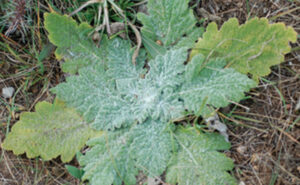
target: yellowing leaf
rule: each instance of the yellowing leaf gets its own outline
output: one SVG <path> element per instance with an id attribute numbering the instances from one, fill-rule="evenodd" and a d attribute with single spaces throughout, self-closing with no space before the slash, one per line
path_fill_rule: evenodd
<path id="1" fill-rule="evenodd" d="M 255 80 L 262 76 L 268 75 L 270 72 L 270 67 L 284 61 L 284 54 L 287 54 L 290 50 L 289 42 L 296 42 L 297 34 L 291 27 L 287 27 L 282 23 L 269 24 L 267 18 L 254 18 L 242 25 L 239 25 L 237 18 L 232 18 L 223 24 L 220 30 L 218 30 L 216 23 L 210 23 L 207 28 L 207 29 L 202 38 L 199 39 L 191 53 L 191 58 L 200 53 L 206 57 L 206 60 L 213 58 L 220 57 L 224 58 L 228 62 L 227 66 L 231 67 L 242 73 L 246 74 L 250 73 Z"/>
<path id="2" fill-rule="evenodd" d="M 49 160 L 60 155 L 63 162 L 71 161 L 74 156 L 84 145 L 87 140 L 92 136 L 96 134 L 82 119 L 74 110 L 75 109 L 66 108 L 63 102 L 57 101 L 53 104 L 46 102 L 41 102 L 36 105 L 36 112 L 26 112 L 21 114 L 20 119 L 12 128 L 12 131 L 10 132 L 2 145 L 3 148 L 7 150 L 12 150 L 17 155 L 26 153 L 28 158 L 40 156 L 45 160 Z"/>

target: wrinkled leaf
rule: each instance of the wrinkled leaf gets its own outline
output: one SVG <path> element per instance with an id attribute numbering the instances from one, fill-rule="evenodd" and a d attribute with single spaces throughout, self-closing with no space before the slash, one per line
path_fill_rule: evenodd
<path id="1" fill-rule="evenodd" d="M 113 130 L 116 128 L 131 126 L 135 121 L 143 122 L 148 118 L 159 119 L 166 122 L 170 120 L 182 116 L 184 111 L 183 102 L 179 101 L 178 95 L 175 91 L 184 79 L 180 75 L 185 69 L 183 64 L 187 57 L 187 52 L 184 50 L 170 50 L 165 55 L 156 57 L 155 59 L 150 61 L 150 71 L 146 74 L 145 79 L 141 78 L 137 78 L 137 70 L 125 70 L 121 65 L 120 74 L 117 73 L 117 64 L 111 64 L 111 69 L 105 70 L 102 64 L 90 66 L 79 70 L 79 76 L 72 76 L 68 78 L 66 83 L 62 83 L 51 90 L 60 98 L 67 102 L 69 106 L 75 107 L 83 116 L 87 122 L 91 122 L 94 128 L 98 130 Z M 125 65 L 131 66 L 131 61 L 128 56 L 123 62 L 130 63 Z M 112 56 L 108 56 L 112 62 L 121 63 Z M 118 80 L 112 80 L 112 76 Z"/>
<path id="2" fill-rule="evenodd" d="M 179 146 L 179 150 L 177 154 L 173 156 L 166 172 L 166 179 L 168 183 L 174 184 L 178 183 L 180 185 L 232 185 L 236 184 L 236 180 L 227 172 L 233 169 L 234 165 L 232 160 L 228 158 L 225 154 L 218 152 L 221 150 L 226 150 L 230 148 L 230 143 L 227 143 L 222 135 L 211 133 L 202 133 L 191 127 L 186 128 L 179 128 L 175 133 L 175 137 L 177 141 Z"/>
<path id="3" fill-rule="evenodd" d="M 66 15 L 61 15 L 54 13 L 45 13 L 45 22 L 44 22 L 46 30 L 49 32 L 48 38 L 57 48 L 55 52 L 56 56 L 59 60 L 64 59 L 65 63 L 62 64 L 62 68 L 64 72 L 72 73 L 73 74 L 77 72 L 81 68 L 88 65 L 99 62 L 103 62 L 105 44 L 106 40 L 104 37 L 101 48 L 97 48 L 89 35 L 92 31 L 92 27 L 86 23 L 77 24 L 76 21 Z"/>
<path id="4" fill-rule="evenodd" d="M 131 185 L 136 184 L 136 179 L 135 177 L 138 173 L 138 169 L 134 165 L 134 161 L 130 157 L 129 149 L 130 139 L 127 130 L 122 130 L 118 131 L 104 133 L 101 137 L 91 139 L 87 144 L 92 148 L 85 154 L 79 160 L 80 165 L 84 167 L 85 172 L 82 178 L 84 180 L 88 180 L 93 185 L 110 185 L 112 184 L 117 185 L 121 185 L 124 180 L 125 184 Z"/>
<path id="5" fill-rule="evenodd" d="M 69 162 L 75 155 L 85 144 L 88 139 L 96 134 L 73 109 L 66 108 L 63 102 L 57 101 L 53 104 L 46 102 L 41 102 L 36 105 L 36 112 L 26 112 L 21 114 L 20 119 L 12 128 L 12 131 L 10 132 L 2 145 L 3 148 L 7 150 L 13 150 L 14 154 L 18 155 L 21 154 L 26 153 L 28 158 L 40 156 L 45 160 L 49 160 L 55 158 L 60 155 L 63 162 Z"/>
<path id="6" fill-rule="evenodd" d="M 132 63 L 132 57 L 134 50 L 128 41 L 116 38 L 111 41 L 107 46 L 107 59 L 108 71 L 108 75 L 114 79 L 118 80 L 120 79 L 125 80 L 123 79 L 130 80 L 136 80 L 140 78 L 140 77 L 144 72 L 143 68 L 144 66 L 144 59 L 142 55 L 142 51 L 140 52 L 140 56 L 137 60 L 137 64 L 135 67 Z"/>
<path id="7" fill-rule="evenodd" d="M 202 35 L 203 30 L 199 29 L 195 27 L 196 21 L 192 11 L 188 6 L 189 0 L 159 0 L 161 1 L 153 0 L 149 0 L 147 5 L 147 9 L 150 15 L 139 13 L 137 18 L 142 22 L 143 26 L 142 31 L 143 36 L 154 41 L 158 40 L 162 41 L 164 47 L 168 48 L 177 43 L 185 34 L 187 40 L 195 40 Z M 193 42 L 189 42 L 183 41 L 178 48 L 182 47 L 184 42 L 186 47 L 192 46 Z"/>
<path id="8" fill-rule="evenodd" d="M 262 76 L 268 75 L 270 72 L 270 67 L 284 61 L 284 54 L 287 54 L 290 50 L 289 42 L 296 42 L 297 33 L 291 27 L 287 27 L 282 23 L 269 24 L 267 18 L 254 18 L 242 25 L 239 25 L 237 18 L 231 18 L 218 30 L 216 23 L 210 23 L 207 28 L 202 38 L 200 38 L 194 47 L 191 54 L 191 58 L 200 53 L 206 57 L 206 60 L 218 57 L 224 58 L 228 62 L 227 66 L 234 68 L 235 70 L 244 74 L 250 73 L 255 80 Z"/>
<path id="9" fill-rule="evenodd" d="M 185 106 L 188 110 L 192 110 L 195 114 L 200 114 L 205 117 L 209 117 L 211 112 L 216 108 L 227 106 L 231 101 L 236 102 L 240 101 L 244 96 L 244 92 L 250 91 L 250 88 L 255 87 L 256 83 L 245 75 L 235 71 L 234 69 L 228 68 L 223 68 L 225 62 L 221 59 L 216 59 L 205 62 L 203 55 L 198 55 L 193 58 L 191 62 L 187 64 L 186 80 L 182 87 L 180 93 L 179 91 L 180 96 L 184 101 Z"/>
<path id="10" fill-rule="evenodd" d="M 157 121 L 151 120 L 137 126 L 131 130 L 131 136 L 134 140 L 130 146 L 130 151 L 131 155 L 135 162 L 135 165 L 146 174 L 153 177 L 161 175 L 165 170 L 168 162 L 171 156 L 173 151 L 176 150 L 176 145 L 173 139 L 171 134 L 171 130 L 167 124 Z"/>
<path id="11" fill-rule="evenodd" d="M 89 66 L 80 70 L 79 71 L 79 76 L 72 76 L 68 77 L 66 83 L 62 83 L 55 87 L 52 91 L 57 94 L 59 98 L 64 100 L 68 105 L 76 108 L 82 115 L 88 123 L 92 123 L 93 128 L 100 130 L 112 130 L 116 128 L 130 124 L 134 121 L 131 110 L 127 107 L 130 107 L 130 102 L 122 98 L 120 93 L 115 89 L 115 84 L 105 73 L 103 65 L 99 64 L 93 66 Z"/>

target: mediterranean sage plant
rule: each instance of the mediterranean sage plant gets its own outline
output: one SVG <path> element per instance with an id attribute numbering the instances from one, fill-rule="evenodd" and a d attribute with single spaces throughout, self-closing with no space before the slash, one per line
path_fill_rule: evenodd
<path id="1" fill-rule="evenodd" d="M 52 12 L 45 14 L 45 26 L 49 34 L 50 41 L 57 46 L 56 57 L 65 61 L 62 65 L 62 70 L 71 75 L 63 82 L 51 90 L 58 98 L 53 104 L 42 102 L 37 104 L 34 113 L 22 113 L 20 121 L 15 124 L 2 145 L 5 150 L 12 150 L 16 155 L 26 153 L 29 158 L 40 156 L 45 160 L 53 159 L 60 155 L 63 162 L 69 162 L 85 144 L 90 148 L 83 154 L 77 157 L 84 172 L 82 179 L 94 185 L 129 185 L 136 184 L 136 177 L 140 171 L 150 177 L 158 177 L 164 174 L 166 182 L 170 184 L 220 185 L 237 184 L 236 180 L 230 173 L 234 166 L 233 161 L 221 152 L 229 149 L 230 145 L 222 135 L 199 129 L 196 122 L 192 124 L 187 121 L 187 116 L 195 115 L 204 119 L 213 116 L 218 108 L 226 106 L 231 102 L 239 102 L 247 91 L 256 86 L 259 78 L 270 73 L 270 67 L 283 61 L 284 54 L 290 51 L 289 41 L 296 42 L 296 32 L 282 23 L 271 24 L 264 18 L 254 18 L 241 25 L 233 18 L 224 23 L 219 31 L 215 23 L 210 23 L 202 37 L 202 29 L 195 26 L 196 20 L 188 6 L 188 0 L 148 0 L 148 15 L 139 13 L 138 17 L 143 25 L 141 30 L 145 49 L 140 51 L 135 64 L 131 60 L 135 49 L 130 41 L 118 38 L 109 39 L 104 35 L 98 48 L 88 36 L 94 29 L 86 23 L 78 24 L 69 17 Z M 155 41 L 160 41 L 162 45 L 156 45 Z"/>

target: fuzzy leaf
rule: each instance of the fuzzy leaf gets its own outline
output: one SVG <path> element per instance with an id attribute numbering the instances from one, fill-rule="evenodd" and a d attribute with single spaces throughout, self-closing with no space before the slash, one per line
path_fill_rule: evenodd
<path id="1" fill-rule="evenodd" d="M 17 155 L 26 153 L 28 158 L 40 156 L 45 160 L 49 160 L 55 158 L 60 155 L 63 162 L 67 162 L 71 160 L 78 151 L 83 147 L 85 143 L 91 136 L 95 135 L 95 133 L 82 119 L 73 109 L 66 108 L 63 102 L 57 101 L 53 104 L 46 102 L 41 102 L 36 105 L 36 112 L 26 112 L 21 114 L 20 119 L 12 128 L 12 131 L 10 132 L 2 145 L 3 148 L 7 150 L 12 150 Z"/>
<path id="2" fill-rule="evenodd" d="M 196 129 L 192 127 L 187 128 L 179 128 L 175 133 L 175 137 L 177 141 L 179 146 L 179 150 L 177 154 L 173 156 L 166 172 L 166 179 L 168 183 L 174 184 L 178 183 L 180 185 L 231 185 L 236 184 L 235 179 L 226 171 L 232 170 L 234 166 L 232 160 L 228 158 L 223 154 L 217 151 L 230 149 L 230 143 L 227 143 L 222 135 L 211 133 L 199 133 Z"/>
<path id="3" fill-rule="evenodd" d="M 181 74 L 184 70 L 184 62 L 187 56 L 187 51 L 182 49 L 180 50 L 171 50 L 167 52 L 163 55 L 159 55 L 153 60 L 149 61 L 150 71 L 146 74 L 145 79 L 141 79 L 133 81 L 127 83 L 124 81 L 118 85 L 120 91 L 126 93 L 126 98 L 130 99 L 131 102 L 135 102 L 133 106 L 133 112 L 136 118 L 139 122 L 143 122 L 148 116 L 155 120 L 159 119 L 166 122 L 172 119 L 180 117 L 184 111 L 184 108 L 182 102 L 180 102 L 176 91 L 178 87 L 182 82 L 182 78 Z"/>
<path id="4" fill-rule="evenodd" d="M 45 27 L 49 34 L 48 38 L 57 48 L 55 54 L 58 59 L 64 59 L 65 63 L 62 64 L 62 68 L 64 72 L 72 73 L 76 73 L 79 69 L 90 64 L 103 61 L 104 53 L 105 47 L 103 46 L 100 49 L 96 47 L 89 35 L 92 30 L 92 27 L 86 23 L 77 24 L 76 21 L 66 15 L 61 15 L 54 13 L 45 13 Z M 105 41 L 100 44 L 104 45 Z M 102 40 L 107 40 L 105 38 Z"/>
<path id="5" fill-rule="evenodd" d="M 199 55 L 194 57 L 192 61 L 187 65 L 186 80 L 182 87 L 181 91 L 179 92 L 180 96 L 183 100 L 186 108 L 193 111 L 197 114 L 200 114 L 206 117 L 214 110 L 209 107 L 216 108 L 223 107 L 227 105 L 232 101 L 237 102 L 241 100 L 244 96 L 244 92 L 250 91 L 250 88 L 255 87 L 256 83 L 245 75 L 241 74 L 237 72 L 233 69 L 227 68 L 224 69 L 223 67 L 225 63 L 223 59 L 216 59 L 205 62 L 203 55 Z"/>
<path id="6" fill-rule="evenodd" d="M 109 44 L 108 42 L 107 51 L 107 55 L 108 75 L 117 80 L 123 79 L 130 80 L 137 80 L 144 73 L 143 69 L 144 63 L 144 58 L 142 52 L 140 52 L 140 55 L 138 59 L 137 57 L 137 64 L 135 67 L 132 63 L 133 47 L 132 49 L 129 41 L 117 38 L 113 39 Z"/>
<path id="7" fill-rule="evenodd" d="M 159 0 L 161 1 L 153 0 L 149 0 L 147 6 L 149 15 L 138 13 L 138 19 L 142 22 L 143 26 L 142 31 L 143 36 L 144 36 L 155 41 L 160 40 L 163 42 L 163 46 L 167 47 L 167 48 L 179 41 L 183 35 L 187 35 L 187 38 L 192 38 L 196 39 L 201 36 L 203 30 L 195 28 L 196 20 L 192 11 L 188 6 L 189 0 Z M 192 31 L 194 36 L 188 36 Z M 185 43 L 190 44 L 189 41 Z"/>
<path id="8" fill-rule="evenodd" d="M 142 39 L 143 44 L 149 55 L 149 58 L 152 59 L 156 57 L 157 55 L 161 55 L 165 54 L 165 53 L 167 49 L 157 43 L 149 38 L 145 35 L 144 36 L 143 34 Z"/>
<path id="9" fill-rule="evenodd" d="M 172 50 L 168 51 L 165 55 L 159 55 L 153 60 L 149 62 L 150 70 L 148 74 L 146 75 L 146 79 L 150 79 L 149 80 L 154 82 L 158 87 L 162 88 L 169 87 L 174 88 L 182 83 L 182 77 L 180 74 L 184 72 L 185 68 L 184 67 L 184 62 L 187 58 L 187 53 L 188 52 L 183 49 L 178 49 L 180 50 Z"/>
<path id="10" fill-rule="evenodd" d="M 189 49 L 193 47 L 194 47 L 195 43 L 198 39 L 200 37 L 201 37 L 204 32 L 204 28 L 203 27 L 197 28 L 195 26 L 191 32 L 191 33 L 187 35 L 182 37 L 179 41 L 174 47 L 174 49 L 186 48 Z"/>
<path id="11" fill-rule="evenodd" d="M 137 126 L 131 130 L 131 137 L 133 138 L 133 142 L 130 146 L 130 152 L 135 162 L 135 165 L 146 174 L 153 177 L 155 176 L 159 176 L 165 171 L 168 162 L 173 152 L 176 148 L 175 142 L 172 139 L 171 130 L 167 124 L 157 121 L 153 121 L 151 120 Z"/>
<path id="12" fill-rule="evenodd" d="M 68 78 L 66 83 L 62 83 L 55 87 L 52 91 L 56 93 L 58 97 L 62 99 L 67 102 L 69 106 L 75 107 L 83 116 L 87 122 L 92 122 L 93 127 L 98 130 L 112 130 L 116 128 L 119 128 L 123 125 L 130 124 L 134 121 L 130 107 L 131 106 L 129 101 L 122 98 L 120 93 L 115 89 L 115 83 L 107 76 L 103 65 L 99 63 L 99 64 L 87 67 L 79 70 L 79 76 L 71 76 Z"/>
<path id="13" fill-rule="evenodd" d="M 268 75 L 270 72 L 270 67 L 284 61 L 284 55 L 290 51 L 289 41 L 295 42 L 297 38 L 297 34 L 291 27 L 287 27 L 282 23 L 269 24 L 267 19 L 263 18 L 254 18 L 242 25 L 239 25 L 237 18 L 232 18 L 224 23 L 220 30 L 218 30 L 216 23 L 210 23 L 207 28 L 207 29 L 202 38 L 200 38 L 191 53 L 191 58 L 199 53 L 203 54 L 207 58 L 211 59 L 217 57 L 221 57 L 228 61 L 228 65 L 241 73 L 246 74 L 250 73 L 255 80 L 262 76 Z"/>
<path id="14" fill-rule="evenodd" d="M 130 142 L 128 132 L 122 130 L 120 131 L 108 132 L 104 134 L 101 137 L 92 139 L 87 143 L 91 148 L 86 154 L 82 156 L 79 160 L 80 165 L 84 167 L 85 172 L 81 180 L 88 180 L 93 185 L 110 185 L 112 184 L 117 185 L 121 185 L 123 180 L 125 184 L 131 185 L 132 184 L 136 184 L 136 180 L 135 176 L 137 175 L 138 171 L 134 166 L 134 161 L 130 158 L 129 147 Z"/>
<path id="15" fill-rule="evenodd" d="M 179 99 L 178 95 L 175 91 L 183 80 L 180 74 L 184 69 L 184 62 L 188 56 L 186 50 L 170 50 L 163 56 L 157 56 L 154 60 L 150 61 L 150 70 L 145 79 L 139 78 L 129 78 L 130 74 L 136 75 L 135 71 L 128 70 L 128 73 L 122 71 L 123 78 L 115 81 L 111 79 L 110 75 L 120 78 L 115 74 L 114 69 L 106 71 L 101 63 L 96 65 L 90 66 L 79 70 L 79 76 L 72 76 L 67 79 L 67 83 L 61 83 L 52 90 L 60 98 L 67 102 L 71 106 L 76 108 L 83 116 L 87 122 L 92 122 L 93 127 L 98 130 L 112 130 L 116 128 L 129 126 L 136 121 L 143 122 L 149 117 L 153 118 L 154 120 L 159 119 L 166 122 L 172 119 L 180 117 L 184 111 L 183 103 Z M 111 63 L 119 59 L 111 59 Z M 118 65 L 112 65 L 113 68 Z"/>

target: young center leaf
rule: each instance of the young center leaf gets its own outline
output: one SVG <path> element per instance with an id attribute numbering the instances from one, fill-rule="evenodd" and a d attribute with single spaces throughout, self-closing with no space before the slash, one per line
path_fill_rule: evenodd
<path id="1" fill-rule="evenodd" d="M 57 48 L 55 52 L 56 56 L 59 60 L 63 59 L 66 61 L 62 65 L 63 71 L 73 74 L 77 72 L 81 68 L 89 65 L 93 63 L 102 62 L 105 54 L 105 46 L 107 41 L 104 37 L 101 45 L 101 49 L 96 46 L 89 35 L 92 31 L 92 27 L 86 23 L 77 24 L 76 21 L 66 15 L 60 15 L 54 12 L 50 13 L 45 13 L 45 22 L 44 22 L 46 30 L 49 32 L 48 38 Z"/>
<path id="2" fill-rule="evenodd" d="M 91 129 L 75 111 L 74 109 L 68 108 L 65 107 L 64 103 L 57 100 L 53 104 L 46 102 L 40 102 L 35 107 L 36 112 L 26 112 L 21 114 L 20 119 L 12 128 L 12 131 L 10 132 L 2 145 L 3 148 L 7 150 L 12 150 L 17 155 L 25 153 L 29 159 L 30 158 L 40 156 L 45 160 L 49 160 L 57 157 L 60 155 L 63 162 L 71 161 L 74 156 L 85 144 L 85 143 L 90 137 L 95 136 L 96 132 Z"/>
<path id="3" fill-rule="evenodd" d="M 186 128 L 178 128 L 175 133 L 175 137 L 178 143 L 179 150 L 178 153 L 173 156 L 168 166 L 166 173 L 166 181 L 171 184 L 188 185 L 233 185 L 237 184 L 235 179 L 226 171 L 232 170 L 234 166 L 233 161 L 224 154 L 218 151 L 227 150 L 230 148 L 230 143 L 226 142 L 223 136 L 218 134 L 210 133 L 203 133 L 198 131 L 192 127 L 188 127 Z"/>
<path id="4" fill-rule="evenodd" d="M 202 35 L 203 31 L 195 26 L 196 20 L 191 9 L 190 10 L 188 6 L 189 0 L 159 0 L 161 1 L 153 0 L 149 0 L 147 5 L 148 15 L 140 13 L 138 15 L 138 19 L 142 22 L 143 26 L 142 31 L 143 36 L 154 41 L 160 40 L 165 48 L 169 48 L 177 43 L 179 44 L 176 48 L 186 47 L 191 48 L 196 40 Z"/>
<path id="5" fill-rule="evenodd" d="M 282 23 L 269 24 L 267 18 L 254 18 L 242 25 L 239 25 L 237 18 L 231 18 L 218 30 L 216 23 L 210 23 L 207 28 L 205 33 L 203 34 L 203 38 L 200 38 L 194 47 L 191 53 L 191 58 L 200 53 L 204 55 L 207 60 L 219 57 L 223 58 L 228 62 L 227 66 L 232 68 L 244 74 L 251 74 L 256 81 L 259 77 L 267 75 L 270 73 L 270 67 L 284 61 L 284 54 L 287 54 L 290 50 L 289 42 L 295 42 L 297 38 L 297 34 L 291 27 L 287 27 Z"/>

